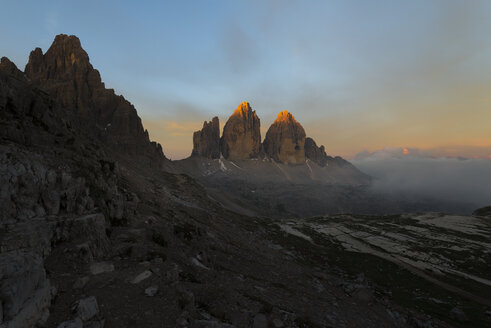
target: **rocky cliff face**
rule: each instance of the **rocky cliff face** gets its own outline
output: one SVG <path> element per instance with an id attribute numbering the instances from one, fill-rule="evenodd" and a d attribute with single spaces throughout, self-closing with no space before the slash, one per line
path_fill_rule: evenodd
<path id="1" fill-rule="evenodd" d="M 77 37 L 61 34 L 56 37 L 52 45 L 44 55 L 40 47 L 31 52 L 28 63 L 25 69 L 25 74 L 32 84 L 44 90 L 72 115 L 76 117 L 75 121 L 92 134 L 129 154 L 136 155 L 146 155 L 154 159 L 163 159 L 163 153 L 160 145 L 149 140 L 148 132 L 144 129 L 135 108 L 124 97 L 116 95 L 113 89 L 106 89 L 98 71 L 91 66 L 88 56 Z"/>
<path id="2" fill-rule="evenodd" d="M 0 287 L 0 327 L 33 327 L 46 322 L 56 290 L 45 268 L 45 262 L 58 243 L 73 241 L 88 260 L 92 261 L 106 254 L 109 248 L 109 241 L 106 235 L 106 221 L 102 212 L 106 213 L 106 217 L 114 222 L 120 222 L 131 217 L 136 207 L 135 202 L 127 202 L 128 196 L 134 200 L 133 194 L 127 194 L 116 185 L 116 164 L 104 160 L 105 153 L 100 144 L 95 143 L 74 128 L 64 109 L 43 91 L 30 85 L 22 72 L 7 59 L 3 58 L 0 64 L 0 173 Z"/>
<path id="3" fill-rule="evenodd" d="M 0 138 L 1 138 L 27 146 L 34 144 L 37 145 L 47 145 L 52 144 L 62 137 L 66 140 L 72 139 L 70 123 L 61 118 L 66 116 L 56 103 L 55 104 L 46 93 L 29 85 L 24 75 L 14 64 L 4 57 L 1 61 L 0 66 L 0 110 Z"/>
<path id="4" fill-rule="evenodd" d="M 221 152 L 224 157 L 231 160 L 256 158 L 260 156 L 262 151 L 261 142 L 260 121 L 255 111 L 253 111 L 248 102 L 242 102 L 230 117 L 224 126 L 223 133 L 220 143 Z"/>
<path id="5" fill-rule="evenodd" d="M 299 164 L 305 162 L 305 152 L 304 147 L 306 134 L 302 126 L 295 119 L 292 114 L 286 111 L 282 111 L 278 115 L 276 119 L 267 132 L 264 143 L 264 149 L 266 154 L 278 162 L 292 164 Z"/>
<path id="6" fill-rule="evenodd" d="M 199 156 L 212 159 L 216 159 L 220 157 L 220 140 L 219 121 L 218 117 L 214 117 L 210 122 L 204 122 L 201 130 L 194 132 L 193 137 L 193 147 L 192 156 Z"/>
<path id="7" fill-rule="evenodd" d="M 305 140 L 305 157 L 310 160 L 314 162 L 320 166 L 326 166 L 326 165 L 328 161 L 328 157 L 325 151 L 325 149 L 323 145 L 322 144 L 319 148 L 313 139 L 309 137 L 308 136 Z"/>

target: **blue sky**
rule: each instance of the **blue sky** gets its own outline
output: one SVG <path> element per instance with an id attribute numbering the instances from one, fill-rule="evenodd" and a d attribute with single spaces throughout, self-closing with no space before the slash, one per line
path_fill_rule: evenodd
<path id="1" fill-rule="evenodd" d="M 135 105 L 152 137 L 163 144 L 164 150 L 172 159 L 190 154 L 192 143 L 192 131 L 201 127 L 202 121 L 218 114 L 222 124 L 242 100 L 249 101 L 261 119 L 264 132 L 280 110 L 289 109 L 304 126 L 308 135 L 312 136 L 331 153 L 348 156 L 365 149 L 406 146 L 422 148 L 460 147 L 469 146 L 491 149 L 491 135 L 489 127 L 491 120 L 491 1 L 438 1 L 434 0 L 416 1 L 181 1 L 19 1 L 3 0 L 0 16 L 0 56 L 7 56 L 23 70 L 30 51 L 36 47 L 47 50 L 55 35 L 61 33 L 77 35 L 108 87 L 123 95 Z"/>

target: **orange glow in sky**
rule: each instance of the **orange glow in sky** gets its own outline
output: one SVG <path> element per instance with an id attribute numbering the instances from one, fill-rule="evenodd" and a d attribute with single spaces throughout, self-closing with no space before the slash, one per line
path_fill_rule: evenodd
<path id="1" fill-rule="evenodd" d="M 408 149 L 406 148 L 403 149 L 403 154 L 406 155 L 410 154 L 409 153 Z"/>

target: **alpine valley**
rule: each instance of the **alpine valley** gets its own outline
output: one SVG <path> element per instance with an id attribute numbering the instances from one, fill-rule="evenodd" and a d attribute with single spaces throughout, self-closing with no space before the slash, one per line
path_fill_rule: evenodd
<path id="1" fill-rule="evenodd" d="M 474 209 L 471 204 L 409 194 L 378 191 L 372 188 L 373 179 L 314 140 L 290 112 L 281 111 L 262 139 L 259 116 L 247 101 L 240 104 L 221 129 L 217 116 L 194 133 L 192 156 L 173 162 L 164 156 L 165 146 L 151 141 L 133 104 L 105 86 L 77 37 L 59 34 L 46 52 L 38 48 L 32 51 L 23 72 L 4 56 L 0 62 L 0 328 L 46 327 L 73 328 L 134 327 L 486 327 L 491 326 L 491 208 Z"/>

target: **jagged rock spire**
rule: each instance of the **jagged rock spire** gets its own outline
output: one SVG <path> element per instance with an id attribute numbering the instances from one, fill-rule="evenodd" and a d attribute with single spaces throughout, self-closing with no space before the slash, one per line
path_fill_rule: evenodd
<path id="1" fill-rule="evenodd" d="M 203 127 L 200 131 L 195 131 L 193 135 L 193 147 L 192 156 L 199 156 L 214 159 L 220 158 L 220 140 L 219 121 L 218 117 L 214 117 L 211 121 L 203 123 Z"/>
<path id="2" fill-rule="evenodd" d="M 308 137 L 305 140 L 305 157 L 314 162 L 320 166 L 326 166 L 326 165 L 328 161 L 328 156 L 325 151 L 325 148 L 322 144 L 319 148 L 316 143 L 312 138 Z"/>
<path id="3" fill-rule="evenodd" d="M 304 147 L 306 134 L 302 126 L 297 122 L 292 114 L 285 110 L 279 113 L 276 119 L 267 132 L 263 145 L 265 154 L 277 161 L 282 163 L 295 164 L 305 163 L 305 152 Z"/>
<path id="4" fill-rule="evenodd" d="M 220 147 L 222 155 L 226 158 L 231 160 L 238 159 L 243 159 L 256 158 L 260 156 L 262 152 L 260 126 L 260 121 L 255 111 L 250 106 L 249 102 L 242 102 L 227 121 L 224 127 L 222 137 L 220 141 Z"/>

